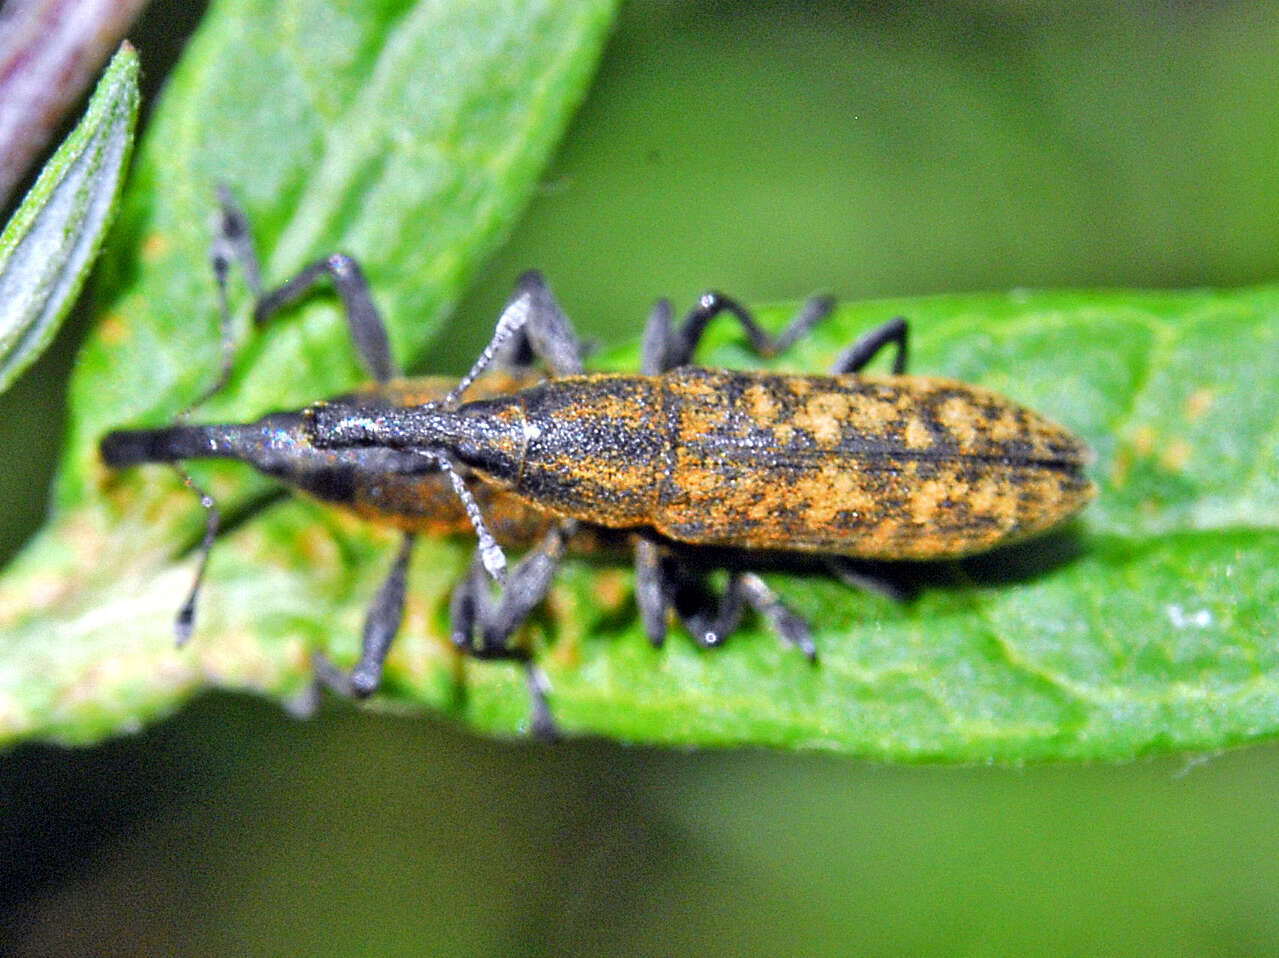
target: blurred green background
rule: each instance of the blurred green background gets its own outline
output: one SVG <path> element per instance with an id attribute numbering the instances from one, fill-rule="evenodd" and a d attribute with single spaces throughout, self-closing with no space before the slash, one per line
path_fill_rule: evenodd
<path id="1" fill-rule="evenodd" d="M 87 751 L 24 746 L 0 758 L 0 951 L 21 954 L 1088 954 L 1279 955 L 1279 749 L 1261 747 L 1200 761 L 1172 756 L 1121 767 L 883 768 L 836 757 L 755 752 L 677 753 L 582 741 L 551 748 L 477 740 L 437 720 L 382 717 L 335 705 L 305 724 L 255 700 L 211 694 L 164 724 Z M 434 354 L 456 371 L 475 353 L 519 270 L 540 266 L 582 331 L 604 342 L 636 335 L 652 297 L 670 294 L 682 305 L 712 285 L 750 301 L 795 300 L 817 289 L 852 297 L 1027 286 L 1243 284 L 1279 278 L 1279 2 L 1000 2 L 741 5 L 675 0 L 627 6 L 592 91 L 509 246 L 488 265 Z M 0 403 L 7 464 L 0 476 L 0 556 L 9 556 L 39 520 L 58 440 L 55 432 L 77 327 Z M 152 85 L 196 14 L 161 1 L 134 32 Z"/>

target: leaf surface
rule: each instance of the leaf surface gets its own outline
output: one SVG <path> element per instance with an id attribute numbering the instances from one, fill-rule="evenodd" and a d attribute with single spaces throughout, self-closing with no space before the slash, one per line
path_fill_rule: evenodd
<path id="1" fill-rule="evenodd" d="M 1279 663 L 1270 611 L 1279 597 L 1276 461 L 1272 370 L 1279 359 L 1279 289 L 1225 292 L 1082 292 L 940 297 L 847 305 L 779 365 L 821 369 L 859 330 L 898 312 L 915 320 L 915 370 L 980 381 L 1078 430 L 1097 452 L 1098 499 L 1076 524 L 1058 534 L 963 562 L 915 568 L 923 594 L 908 605 L 852 591 L 824 577 L 774 573 L 767 578 L 790 606 L 813 622 L 822 658 L 815 667 L 750 622 L 722 651 L 702 652 L 676 630 L 663 651 L 648 648 L 635 618 L 629 572 L 614 563 L 578 559 L 566 563 L 549 606 L 530 628 L 561 725 L 635 741 L 829 748 L 894 760 L 1118 759 L 1157 750 L 1217 748 L 1275 734 Z M 274 501 L 221 542 L 209 572 L 199 639 L 180 653 L 168 645 L 173 612 L 192 570 L 173 550 L 132 548 L 143 522 L 166 524 L 193 509 L 175 483 L 150 475 L 167 493 L 140 514 L 133 487 L 118 492 L 115 543 L 131 552 L 101 580 L 26 621 L 10 636 L 27 668 L 80 676 L 79 690 L 100 705 L 104 686 L 130 696 L 132 710 L 163 707 L 204 681 L 290 696 L 305 684 L 307 649 L 324 646 L 343 662 L 354 659 L 362 614 L 393 552 L 394 536 L 304 501 Z M 485 731 L 513 733 L 525 722 L 526 696 L 514 667 L 459 661 L 445 640 L 447 594 L 466 564 L 471 542 L 422 542 L 414 562 L 408 622 L 392 656 L 381 704 L 442 709 Z M 739 367 L 753 361 L 731 330 L 719 329 L 707 349 L 708 361 Z M 50 714 L 49 693 L 68 694 L 64 683 L 20 682 L 29 714 Z M 630 367 L 636 357 L 627 349 L 600 358 L 609 366 Z M 69 549 L 66 526 L 35 549 Z M 763 311 L 775 326 L 785 310 Z"/>
<path id="2" fill-rule="evenodd" d="M 769 583 L 814 626 L 821 659 L 814 667 L 751 621 L 722 650 L 702 652 L 676 629 L 663 650 L 649 649 L 638 625 L 626 565 L 595 558 L 570 559 L 527 634 L 552 685 L 552 707 L 565 730 L 681 745 L 751 744 L 829 749 L 899 761 L 1118 759 L 1165 749 L 1214 749 L 1274 735 L 1279 728 L 1279 660 L 1272 617 L 1279 598 L 1276 376 L 1279 360 L 1279 288 L 1171 293 L 1120 291 L 947 296 L 848 304 L 775 366 L 819 370 L 859 333 L 897 313 L 912 318 L 914 372 L 958 377 L 999 390 L 1077 431 L 1095 449 L 1099 499 L 1068 530 L 985 557 L 907 570 L 924 588 L 906 605 L 852 591 L 822 575 L 769 573 Z M 393 557 L 395 535 L 296 498 L 263 499 L 270 483 L 234 466 L 201 468 L 199 476 L 238 519 L 213 554 L 194 641 L 180 652 L 171 646 L 173 616 L 189 584 L 201 518 L 188 492 L 162 467 L 109 475 L 96 463 L 95 440 L 107 427 L 164 423 L 209 382 L 218 358 L 211 283 L 200 266 L 214 181 L 225 178 L 252 213 L 267 276 L 278 281 L 313 256 L 341 246 L 363 258 L 401 357 L 417 348 L 496 231 L 460 172 L 433 171 L 419 136 L 410 175 L 384 147 L 398 135 L 352 121 L 356 103 L 421 56 L 393 56 L 403 19 L 346 37 L 340 51 L 298 36 L 248 55 L 260 27 L 224 27 L 198 40 L 152 131 L 128 213 L 132 237 L 107 270 L 106 318 L 75 379 L 75 419 L 53 525 L 9 568 L 3 594 L 0 734 L 85 741 L 144 721 L 211 683 L 290 699 L 306 686 L 311 648 L 351 663 L 365 609 Z M 517 733 L 527 721 L 527 695 L 515 666 L 462 661 L 446 642 L 447 595 L 468 561 L 472 541 L 421 543 L 412 566 L 408 615 L 375 707 L 440 710 L 484 732 Z M 243 419 L 341 390 L 359 375 L 330 297 L 316 297 L 242 348 L 233 382 L 200 417 Z M 448 129 L 438 150 L 491 172 L 501 156 L 531 184 L 537 165 L 497 148 L 453 149 L 474 135 Z M 728 367 L 757 364 L 732 328 L 716 327 L 699 358 Z M 231 147 L 196 123 L 195 116 L 247 116 L 246 146 Z M 264 74 L 244 103 L 218 105 L 220 70 Z M 253 111 L 264 89 L 304 91 L 303 107 Z M 335 63 L 369 60 L 368 81 L 331 80 Z M 596 357 L 600 368 L 635 369 L 634 347 Z M 502 100 L 479 113 L 502 131 Z M 761 311 L 775 329 L 793 307 Z M 459 123 L 467 107 L 453 103 L 444 115 Z M 299 66 L 299 50 L 329 61 Z M 547 120 L 523 126 L 551 138 Z"/>

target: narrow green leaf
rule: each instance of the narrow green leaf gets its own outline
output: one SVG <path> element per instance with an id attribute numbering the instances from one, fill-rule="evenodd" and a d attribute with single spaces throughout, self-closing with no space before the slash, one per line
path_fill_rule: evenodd
<path id="1" fill-rule="evenodd" d="M 113 57 L 98 84 L 81 121 L 54 154 L 0 236 L 0 392 L 42 354 L 78 296 L 115 211 L 132 146 L 138 106 L 138 60 L 134 51 L 126 42 Z"/>

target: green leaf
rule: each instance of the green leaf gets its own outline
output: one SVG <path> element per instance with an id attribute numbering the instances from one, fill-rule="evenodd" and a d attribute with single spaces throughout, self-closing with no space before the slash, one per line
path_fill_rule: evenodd
<path id="1" fill-rule="evenodd" d="M 1272 619 L 1278 597 L 1275 369 L 1279 364 L 1279 289 L 1153 294 L 1125 291 L 939 297 L 848 305 L 777 365 L 819 370 L 858 333 L 899 312 L 913 319 L 913 371 L 964 378 L 998 389 L 1078 431 L 1096 450 L 1099 499 L 1070 530 L 993 555 L 916 571 L 926 588 L 908 605 L 851 591 L 823 576 L 768 575 L 787 604 L 814 623 L 822 659 L 814 667 L 751 622 L 722 650 L 702 652 L 676 629 L 663 650 L 649 649 L 637 623 L 626 564 L 599 558 L 569 560 L 528 635 L 552 684 L 552 707 L 565 730 L 679 745 L 745 743 L 838 750 L 893 760 L 1117 759 L 1159 750 L 1213 749 L 1273 735 L 1279 730 L 1279 656 Z M 172 619 L 189 584 L 201 517 L 188 492 L 161 467 L 109 475 L 96 463 L 95 440 L 108 427 L 164 422 L 210 382 L 219 355 L 211 283 L 202 264 L 213 183 L 225 179 L 252 214 L 268 278 L 277 282 L 312 256 L 340 246 L 363 258 L 402 355 L 416 347 L 534 179 L 537 162 L 512 158 L 525 149 L 543 159 L 586 65 L 551 59 L 520 80 L 509 52 L 494 71 L 517 92 L 547 87 L 536 124 L 521 110 L 478 109 L 488 133 L 521 144 L 434 151 L 459 158 L 459 168 L 432 168 L 422 154 L 391 178 L 368 165 L 398 162 L 361 137 L 426 146 L 403 129 L 417 111 L 367 127 L 374 81 L 421 59 L 388 54 L 396 29 L 368 27 L 341 50 L 293 34 L 315 18 L 289 16 L 285 41 L 270 13 L 224 4 L 195 43 L 151 129 L 122 225 L 128 240 L 107 264 L 104 326 L 83 357 L 73 389 L 73 425 L 54 524 L 10 567 L 0 601 L 0 735 L 84 741 L 146 721 L 208 684 L 251 689 L 286 700 L 306 686 L 311 648 L 353 661 L 363 614 L 391 559 L 396 536 L 300 499 L 261 499 L 269 483 L 232 465 L 198 472 L 228 510 L 242 518 L 213 551 L 195 639 L 183 651 L 172 648 Z M 373 707 L 442 711 L 480 730 L 512 734 L 526 723 L 527 696 L 517 667 L 460 660 L 445 637 L 447 598 L 473 547 L 466 541 L 422 543 L 414 557 L 407 618 Z M 358 375 L 331 297 L 318 296 L 242 348 L 233 384 L 201 418 L 243 418 L 339 390 Z M 731 327 L 718 327 L 700 358 L 728 366 L 756 365 Z M 446 142 L 472 142 L 471 99 L 455 96 Z M 604 368 L 634 369 L 633 347 L 598 358 Z M 557 44 L 577 52 L 599 44 L 594 19 L 578 41 Z M 243 103 L 218 102 L 236 88 L 225 76 L 249 80 Z M 520 51 L 549 30 L 522 28 Z M 373 62 L 357 79 L 334 65 Z M 775 328 L 791 309 L 763 311 Z"/>
<path id="2" fill-rule="evenodd" d="M 780 363 L 783 367 L 820 369 L 858 332 L 895 313 L 913 317 L 915 371 L 983 382 L 1071 426 L 1096 449 L 1099 497 L 1074 528 L 1000 553 L 928 569 L 921 598 L 905 605 L 848 590 L 822 576 L 769 575 L 789 605 L 814 623 L 822 659 L 814 667 L 753 624 L 716 652 L 701 652 L 676 631 L 663 651 L 649 648 L 635 619 L 629 573 L 613 562 L 576 560 L 566 563 L 551 602 L 531 628 L 563 727 L 649 742 L 819 747 L 896 760 L 1118 759 L 1157 750 L 1217 748 L 1275 734 L 1279 721 L 1279 656 L 1271 616 L 1279 595 L 1274 374 L 1279 357 L 1279 288 L 1230 292 L 1148 293 L 1126 292 L 951 296 L 848 305 Z M 321 646 L 346 663 L 355 657 L 362 613 L 390 559 L 395 537 L 300 500 L 280 500 L 222 541 L 211 564 L 199 638 L 180 653 L 168 645 L 173 611 L 191 575 L 190 561 L 134 547 L 144 523 L 171 524 L 171 515 L 194 510 L 162 476 L 150 476 L 170 497 L 144 513 L 126 500 L 108 537 L 117 560 L 102 581 L 78 585 L 10 633 L 24 681 L 6 678 L 8 726 L 75 738 L 150 714 L 206 681 L 289 696 L 305 685 L 307 649 Z M 447 593 L 466 564 L 470 542 L 424 542 L 414 560 L 408 621 L 391 659 L 380 706 L 439 708 L 485 731 L 514 732 L 525 722 L 526 695 L 515 667 L 459 661 L 445 639 Z M 754 364 L 735 332 L 720 326 L 704 358 L 727 365 Z M 33 566 L 55 565 L 58 551 L 83 548 L 74 528 L 38 543 Z M 634 367 L 634 351 L 604 356 L 609 366 Z M 775 327 L 787 310 L 762 314 Z"/>
<path id="3" fill-rule="evenodd" d="M 98 84 L 82 119 L 54 154 L 0 236 L 0 392 L 43 353 L 79 294 L 115 211 L 131 151 L 138 106 L 138 62 L 136 52 L 126 42 L 114 55 Z"/>

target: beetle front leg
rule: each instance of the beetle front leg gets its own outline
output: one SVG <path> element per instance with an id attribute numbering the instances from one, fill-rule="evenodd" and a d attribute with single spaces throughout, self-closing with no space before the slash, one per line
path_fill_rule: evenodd
<path id="1" fill-rule="evenodd" d="M 542 274 L 535 270 L 528 270 L 517 280 L 515 296 L 528 295 L 529 309 L 527 322 L 515 337 L 513 348 L 518 352 L 526 351 L 544 362 L 553 375 L 560 377 L 583 373 L 583 346 L 566 315 L 554 297 Z"/>
<path id="2" fill-rule="evenodd" d="M 543 360 L 555 376 L 573 375 L 583 371 L 582 346 L 572 329 L 567 317 L 559 307 L 540 273 L 534 269 L 522 274 L 498 319 L 493 335 L 470 369 L 439 404 L 446 409 L 456 408 L 462 396 L 476 378 L 492 365 L 511 365 L 510 357 L 529 352 Z"/>
<path id="3" fill-rule="evenodd" d="M 534 736 L 544 740 L 559 737 L 546 699 L 547 682 L 527 651 L 510 645 L 510 638 L 547 595 L 569 539 L 575 532 L 577 523 L 571 520 L 558 523 L 508 573 L 505 584 L 496 598 L 491 593 L 478 552 L 463 580 L 455 589 L 450 604 L 450 631 L 453 644 L 468 656 L 484 660 L 512 660 L 520 662 L 525 669 L 531 700 L 530 728 Z"/>
<path id="4" fill-rule="evenodd" d="M 344 697 L 363 699 L 373 693 L 380 684 L 384 665 L 392 643 L 402 623 L 406 590 L 407 569 L 414 540 L 413 533 L 405 533 L 391 569 L 371 604 L 364 623 L 360 659 L 348 674 L 344 672 L 320 652 L 312 656 L 317 681 Z"/>
<path id="5" fill-rule="evenodd" d="M 372 299 L 367 281 L 355 259 L 342 253 L 331 254 L 308 265 L 274 290 L 263 294 L 260 279 L 260 270 L 251 240 L 247 217 L 235 204 L 227 190 L 220 186 L 218 193 L 221 214 L 219 237 L 215 240 L 212 257 L 225 308 L 225 273 L 228 260 L 233 259 L 239 263 L 247 284 L 255 297 L 254 324 L 260 326 L 281 309 L 297 300 L 324 277 L 330 278 L 344 306 L 344 315 L 360 360 L 377 382 L 386 382 L 399 374 L 391 355 L 389 341 L 383 321 Z"/>

